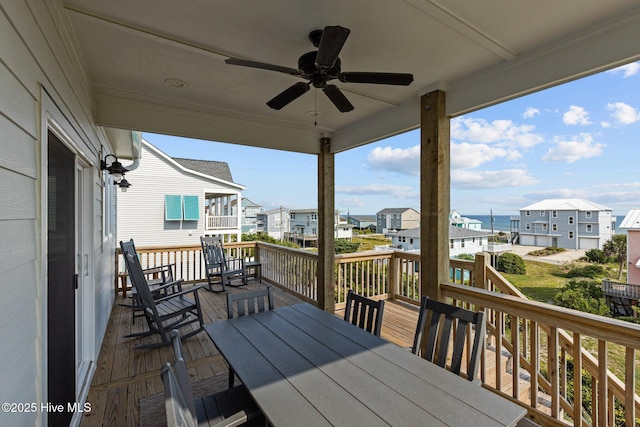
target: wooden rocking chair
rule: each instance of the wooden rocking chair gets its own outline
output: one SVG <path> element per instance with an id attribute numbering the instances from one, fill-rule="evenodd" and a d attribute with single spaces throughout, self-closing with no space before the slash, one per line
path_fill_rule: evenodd
<path id="1" fill-rule="evenodd" d="M 192 336 L 203 330 L 203 321 L 198 292 L 200 286 L 184 291 L 176 292 L 157 299 L 153 297 L 148 283 L 137 256 L 128 252 L 124 252 L 126 266 L 133 284 L 136 287 L 148 326 L 148 331 L 130 334 L 125 337 L 141 337 L 156 334 L 160 335 L 160 343 L 138 345 L 136 349 L 160 347 L 171 344 L 170 331 L 175 328 L 182 328 L 197 322 L 198 327 L 182 336 L 183 339 Z M 193 294 L 193 299 L 187 298 L 187 294 Z"/>
<path id="2" fill-rule="evenodd" d="M 225 291 L 225 286 L 242 286 L 247 284 L 247 273 L 244 259 L 238 258 L 227 258 L 221 238 L 217 237 L 208 237 L 201 237 L 202 252 L 204 260 L 209 290 L 215 292 L 221 292 Z M 222 289 L 214 290 L 213 285 L 220 285 Z M 231 281 L 241 279 L 241 283 L 238 284 Z"/>

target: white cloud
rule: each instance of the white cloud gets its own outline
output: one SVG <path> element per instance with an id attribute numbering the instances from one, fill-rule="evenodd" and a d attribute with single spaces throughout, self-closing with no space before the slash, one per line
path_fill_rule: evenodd
<path id="1" fill-rule="evenodd" d="M 367 162 L 371 168 L 391 171 L 406 175 L 415 176 L 420 176 L 420 144 L 406 149 L 387 147 L 377 147 L 372 150 L 367 157 Z"/>
<path id="2" fill-rule="evenodd" d="M 578 160 L 602 155 L 604 144 L 594 141 L 593 136 L 588 133 L 582 133 L 567 140 L 557 136 L 554 140 L 555 146 L 549 149 L 547 153 L 542 158 L 543 161 L 563 161 L 568 163 L 572 163 Z"/>
<path id="3" fill-rule="evenodd" d="M 632 76 L 636 74 L 640 71 L 640 62 L 635 62 L 633 63 L 627 64 L 613 69 L 608 71 L 608 73 L 615 74 L 622 74 L 624 79 Z"/>
<path id="4" fill-rule="evenodd" d="M 499 158 L 507 157 L 510 152 L 502 148 L 494 147 L 484 144 L 471 144 L 464 142 L 459 144 L 451 143 L 451 169 L 475 168 L 486 162 Z"/>
<path id="5" fill-rule="evenodd" d="M 416 191 L 413 187 L 404 185 L 382 184 L 369 184 L 365 185 L 345 186 L 335 186 L 335 192 L 338 193 L 354 195 L 382 195 L 391 197 L 404 199 L 407 198 L 419 198 L 419 191 Z"/>
<path id="6" fill-rule="evenodd" d="M 451 186 L 455 188 L 487 188 L 512 187 L 535 184 L 539 182 L 524 170 L 520 169 L 511 169 L 495 171 L 489 171 L 467 170 L 460 169 L 451 171 Z"/>
<path id="7" fill-rule="evenodd" d="M 623 124 L 632 124 L 640 120 L 640 111 L 629 105 L 625 103 L 621 102 L 615 103 L 609 103 L 606 108 L 611 111 L 611 115 L 618 123 Z"/>
<path id="8" fill-rule="evenodd" d="M 571 105 L 568 111 L 563 114 L 563 122 L 567 125 L 587 125 L 591 124 L 588 112 L 582 107 Z"/>
<path id="9" fill-rule="evenodd" d="M 523 118 L 531 118 L 535 116 L 540 114 L 540 110 L 536 108 L 532 107 L 528 107 L 523 114 Z"/>
<path id="10" fill-rule="evenodd" d="M 496 144 L 495 146 L 517 148 L 524 149 L 529 148 L 544 141 L 543 137 L 533 132 L 536 126 L 530 125 L 518 125 L 509 120 L 497 120 L 490 122 L 482 119 L 472 118 L 459 118 L 451 121 L 451 138 L 472 143 Z"/>

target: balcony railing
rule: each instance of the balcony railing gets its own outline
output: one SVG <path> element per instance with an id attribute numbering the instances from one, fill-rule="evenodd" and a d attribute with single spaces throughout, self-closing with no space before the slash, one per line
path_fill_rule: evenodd
<path id="1" fill-rule="evenodd" d="M 640 300 L 640 285 L 630 284 L 612 281 L 606 279 L 602 281 L 602 289 L 604 294 L 608 296 L 619 297 L 627 299 L 636 300 Z"/>
<path id="2" fill-rule="evenodd" d="M 215 230 L 219 230 L 238 229 L 238 216 L 216 216 L 206 215 L 206 230 L 210 231 Z"/>
<path id="3" fill-rule="evenodd" d="M 479 254 L 474 261 L 450 259 L 450 282 L 441 284 L 443 295 L 452 299 L 458 305 L 485 311 L 487 320 L 487 338 L 481 368 L 483 386 L 527 408 L 531 418 L 542 425 L 607 426 L 621 425 L 635 426 L 636 414 L 640 414 L 640 399 L 637 394 L 639 370 L 637 352 L 640 347 L 640 325 L 589 314 L 529 300 L 488 264 L 486 255 Z M 419 255 L 390 250 L 336 256 L 336 309 L 341 307 L 348 287 L 372 298 L 389 298 L 417 304 L 421 297 Z M 259 242 L 227 243 L 228 255 L 261 260 L 263 280 L 285 289 L 308 301 L 315 301 L 317 294 L 317 254 Z M 177 248 L 138 248 L 144 268 L 169 262 L 176 263 L 177 275 L 192 283 L 203 280 L 200 247 Z"/>

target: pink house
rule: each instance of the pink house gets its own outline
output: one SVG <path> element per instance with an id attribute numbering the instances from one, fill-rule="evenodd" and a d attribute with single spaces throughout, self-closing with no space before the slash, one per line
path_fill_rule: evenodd
<path id="1" fill-rule="evenodd" d="M 619 228 L 622 231 L 626 231 L 627 235 L 627 258 L 628 264 L 627 283 L 630 284 L 640 285 L 640 209 L 632 209 L 627 214 L 623 220 Z"/>

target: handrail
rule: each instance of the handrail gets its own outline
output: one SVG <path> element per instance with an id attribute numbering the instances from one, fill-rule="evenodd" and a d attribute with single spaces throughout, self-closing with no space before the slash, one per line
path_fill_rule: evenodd
<path id="1" fill-rule="evenodd" d="M 608 396 L 592 402 L 593 425 L 610 425 L 606 418 L 612 419 L 613 402 L 634 402 L 626 416 L 631 421 L 640 411 L 640 398 L 635 393 L 633 382 L 626 384 L 607 369 L 607 356 L 593 356 L 584 346 L 582 336 L 594 338 L 599 354 L 605 355 L 608 342 L 626 347 L 625 378 L 634 378 L 636 371 L 633 361 L 640 346 L 640 326 L 530 300 L 487 263 L 488 256 L 477 255 L 475 261 L 450 259 L 450 283 L 441 284 L 443 295 L 461 304 L 487 310 L 487 342 L 493 342 L 493 352 L 486 351 L 483 360 L 482 379 L 486 380 L 484 386 L 510 399 L 529 406 L 529 415 L 543 425 L 562 423 L 565 414 L 578 419 L 576 426 L 587 422 L 579 410 L 580 405 L 568 399 L 567 386 L 571 381 L 568 375 L 567 360 L 573 360 L 577 368 L 591 377 L 592 395 Z M 352 288 L 372 298 L 395 299 L 417 304 L 421 297 L 420 281 L 421 267 L 419 254 L 393 250 L 338 255 L 335 257 L 336 279 L 336 308 L 340 309 L 348 288 Z M 225 248 L 231 255 L 261 260 L 263 280 L 280 287 L 311 303 L 317 304 L 317 253 L 260 242 L 225 243 Z M 199 275 L 200 246 L 174 246 L 170 247 L 139 247 L 144 267 L 173 262 L 180 264 L 176 275 L 183 277 L 188 273 L 187 283 L 202 280 Z M 487 368 L 495 357 L 495 377 L 488 378 Z M 542 397 L 530 390 L 540 391 L 549 402 L 541 406 L 537 401 Z M 577 397 L 582 384 L 575 383 Z M 525 385 L 521 384 L 526 373 Z"/>

